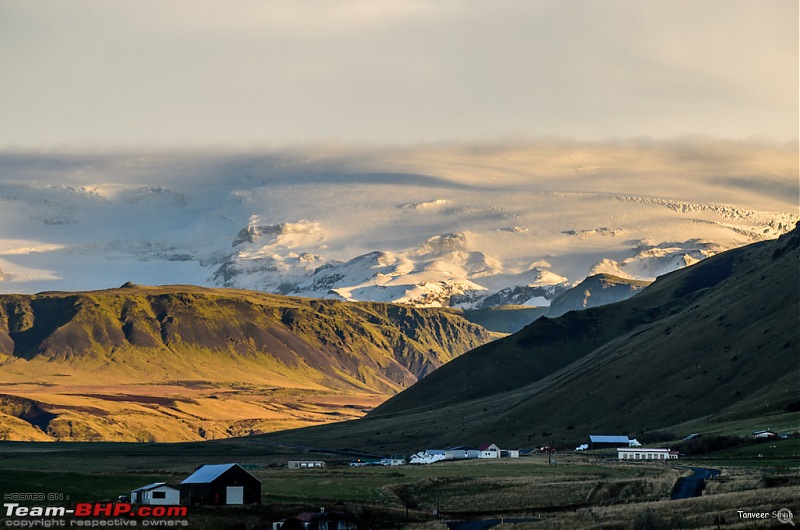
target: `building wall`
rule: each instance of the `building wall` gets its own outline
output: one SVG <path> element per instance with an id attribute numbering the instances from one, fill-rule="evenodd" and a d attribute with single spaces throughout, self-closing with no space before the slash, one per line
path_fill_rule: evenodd
<path id="1" fill-rule="evenodd" d="M 309 468 L 322 468 L 326 467 L 326 463 L 323 461 L 288 461 L 288 468 L 292 469 Z"/>
<path id="2" fill-rule="evenodd" d="M 159 505 L 175 505 L 180 504 L 180 491 L 174 488 L 162 486 L 145 492 L 138 492 L 142 500 L 138 501 L 142 504 Z"/>
<path id="3" fill-rule="evenodd" d="M 445 453 L 445 459 L 472 459 L 479 458 L 479 451 L 470 449 L 456 449 L 454 450 L 447 450 Z"/>
<path id="4" fill-rule="evenodd" d="M 659 460 L 676 459 L 677 455 L 672 453 L 668 450 L 628 449 L 618 449 L 618 459 L 623 460 Z"/>

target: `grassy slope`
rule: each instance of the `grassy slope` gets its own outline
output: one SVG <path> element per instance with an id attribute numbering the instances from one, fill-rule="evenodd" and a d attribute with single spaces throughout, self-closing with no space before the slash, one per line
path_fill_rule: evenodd
<path id="1" fill-rule="evenodd" d="M 302 436 L 325 446 L 406 447 L 410 444 L 449 445 L 494 441 L 502 445 L 525 447 L 552 440 L 562 443 L 581 441 L 590 433 L 622 433 L 634 435 L 683 424 L 688 433 L 724 420 L 749 419 L 753 424 L 790 422 L 792 414 L 782 412 L 787 404 L 798 400 L 800 321 L 797 280 L 800 257 L 800 231 L 796 230 L 777 241 L 766 242 L 728 252 L 663 277 L 639 295 L 625 302 L 568 314 L 556 319 L 540 319 L 516 334 L 481 347 L 453 361 L 379 407 L 362 421 L 302 432 Z M 280 433 L 277 438 L 290 439 L 293 433 Z"/>
<path id="2" fill-rule="evenodd" d="M 212 437 L 248 433 L 248 424 L 226 433 L 225 424 L 250 419 L 263 420 L 255 430 L 264 430 L 264 421 L 275 423 L 269 430 L 325 421 L 325 411 L 313 409 L 321 401 L 347 417 L 359 417 L 362 408 L 374 405 L 467 350 L 493 338 L 489 332 L 449 312 L 369 303 L 357 304 L 283 297 L 252 292 L 182 286 L 158 287 L 132 287 L 85 293 L 44 293 L 32 296 L 0 295 L 0 394 L 12 395 L 0 409 L 5 437 L 41 440 L 43 432 L 62 439 L 141 439 L 135 432 L 151 432 L 158 439 L 193 439 L 210 429 Z M 59 417 L 43 427 L 13 419 L 22 417 L 15 409 L 38 406 Z M 354 395 L 352 400 L 332 404 L 330 394 Z M 297 421 L 288 424 L 278 421 L 293 418 Z"/>

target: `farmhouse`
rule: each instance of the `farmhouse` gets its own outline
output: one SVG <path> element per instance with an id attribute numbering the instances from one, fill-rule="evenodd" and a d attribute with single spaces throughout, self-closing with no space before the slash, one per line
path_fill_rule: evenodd
<path id="1" fill-rule="evenodd" d="M 322 461 L 305 461 L 289 460 L 287 467 L 290 469 L 313 468 L 326 468 L 326 462 Z"/>
<path id="2" fill-rule="evenodd" d="M 193 504 L 220 504 L 235 505 L 260 503 L 261 493 L 261 481 L 237 464 L 228 464 L 206 465 L 202 466 L 180 484 L 181 500 Z"/>
<path id="3" fill-rule="evenodd" d="M 669 449 L 657 448 L 658 449 L 636 447 L 634 448 L 617 448 L 618 456 L 618 460 L 663 460 L 678 459 L 678 452 Z"/>
<path id="4" fill-rule="evenodd" d="M 466 446 L 461 446 L 444 449 L 431 449 L 412 455 L 409 461 L 410 464 L 427 464 L 444 460 L 459 460 L 472 459 L 495 458 L 520 458 L 520 450 L 516 449 L 502 450 L 495 444 L 485 444 L 477 449 Z"/>
<path id="5" fill-rule="evenodd" d="M 500 458 L 500 449 L 496 444 L 490 443 L 492 444 L 485 444 L 479 447 L 479 458 Z"/>
<path id="6" fill-rule="evenodd" d="M 778 437 L 777 433 L 770 430 L 759 430 L 761 431 L 756 431 L 752 433 L 753 437 L 760 440 L 763 439 L 773 439 Z"/>
<path id="7" fill-rule="evenodd" d="M 180 489 L 162 482 L 158 482 L 141 487 L 131 492 L 131 503 L 155 505 L 178 505 L 180 502 Z"/>

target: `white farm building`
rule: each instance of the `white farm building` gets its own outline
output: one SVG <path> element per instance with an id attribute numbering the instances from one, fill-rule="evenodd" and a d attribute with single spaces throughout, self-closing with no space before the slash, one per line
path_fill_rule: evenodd
<path id="1" fill-rule="evenodd" d="M 479 454 L 478 458 L 500 458 L 500 448 L 495 444 L 491 443 L 489 444 L 485 444 L 479 447 Z"/>
<path id="2" fill-rule="evenodd" d="M 289 460 L 287 466 L 290 469 L 318 468 L 326 468 L 326 461 L 307 461 Z"/>
<path id="3" fill-rule="evenodd" d="M 163 482 L 159 482 L 144 486 L 131 492 L 131 503 L 154 505 L 176 505 L 180 504 L 180 490 L 176 487 L 170 486 Z"/>
<path id="4" fill-rule="evenodd" d="M 628 447 L 624 448 L 617 448 L 618 456 L 618 460 L 663 460 L 678 459 L 678 452 L 669 449 L 657 448 Z"/>

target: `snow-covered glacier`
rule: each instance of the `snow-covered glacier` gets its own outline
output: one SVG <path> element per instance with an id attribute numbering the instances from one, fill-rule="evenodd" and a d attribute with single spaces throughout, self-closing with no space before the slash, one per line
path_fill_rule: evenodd
<path id="1" fill-rule="evenodd" d="M 797 179 L 789 169 L 764 171 L 765 157 L 779 159 L 774 168 L 788 168 L 782 149 L 761 147 L 763 153 L 748 166 L 747 161 L 692 163 L 693 178 L 686 179 L 687 168 L 665 162 L 665 146 L 617 146 L 617 159 L 604 146 L 567 143 L 474 150 L 462 146 L 333 152 L 301 151 L 226 154 L 202 153 L 83 155 L 0 154 L 0 291 L 28 293 L 49 290 L 87 290 L 117 286 L 129 281 L 141 284 L 188 284 L 242 288 L 300 296 L 470 308 L 507 304 L 547 306 L 554 297 L 591 274 L 608 273 L 630 279 L 651 279 L 722 251 L 785 233 L 798 221 L 796 197 L 783 192 Z M 751 185 L 761 170 L 763 187 Z"/>

